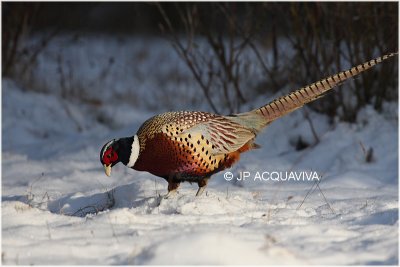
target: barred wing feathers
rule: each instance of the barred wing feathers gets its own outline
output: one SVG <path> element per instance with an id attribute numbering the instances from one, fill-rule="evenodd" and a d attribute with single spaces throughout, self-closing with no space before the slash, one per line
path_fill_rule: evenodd
<path id="1" fill-rule="evenodd" d="M 211 153 L 214 155 L 221 154 L 225 154 L 239 150 L 243 146 L 250 141 L 256 137 L 256 133 L 240 124 L 233 121 L 228 117 L 219 116 L 214 118 L 213 118 L 206 122 L 201 123 L 183 132 L 182 134 L 191 134 L 192 138 L 198 139 L 201 143 L 204 139 L 206 143 L 210 142 L 211 148 L 212 148 Z"/>

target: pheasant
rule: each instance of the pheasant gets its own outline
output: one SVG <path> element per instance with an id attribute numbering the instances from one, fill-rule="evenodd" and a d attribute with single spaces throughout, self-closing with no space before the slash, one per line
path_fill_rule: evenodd
<path id="1" fill-rule="evenodd" d="M 104 167 L 106 176 L 110 176 L 112 167 L 120 162 L 130 168 L 140 171 L 145 171 L 165 179 L 168 183 L 168 191 L 166 199 L 175 193 L 181 182 L 196 182 L 199 188 L 195 196 L 200 196 L 206 187 L 209 180 L 212 175 L 232 166 L 240 158 L 240 154 L 259 147 L 253 142 L 260 131 L 276 119 L 285 115 L 322 96 L 331 89 L 347 80 L 398 54 L 390 53 L 346 70 L 299 89 L 285 96 L 276 99 L 264 106 L 248 112 L 224 116 L 206 112 L 192 111 L 167 112 L 155 116 L 144 122 L 135 135 L 128 137 L 110 140 L 102 148 L 100 154 L 100 160 Z"/>

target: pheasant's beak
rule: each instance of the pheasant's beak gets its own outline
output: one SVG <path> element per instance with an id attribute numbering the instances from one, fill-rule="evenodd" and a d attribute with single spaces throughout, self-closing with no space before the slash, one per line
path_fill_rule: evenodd
<path id="1" fill-rule="evenodd" d="M 104 166 L 105 173 L 109 178 L 111 174 L 111 164 L 107 166 L 105 163 Z"/>

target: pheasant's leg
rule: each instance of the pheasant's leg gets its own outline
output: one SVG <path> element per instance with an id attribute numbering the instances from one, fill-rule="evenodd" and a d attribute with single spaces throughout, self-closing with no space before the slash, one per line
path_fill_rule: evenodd
<path id="1" fill-rule="evenodd" d="M 209 178 L 205 178 L 201 180 L 198 183 L 199 188 L 196 194 L 196 197 L 201 196 L 205 189 L 208 183 Z"/>
<path id="2" fill-rule="evenodd" d="M 163 197 L 166 199 L 170 198 L 176 195 L 177 191 L 177 190 L 179 187 L 180 183 L 173 182 L 169 182 L 168 185 L 168 193 Z"/>

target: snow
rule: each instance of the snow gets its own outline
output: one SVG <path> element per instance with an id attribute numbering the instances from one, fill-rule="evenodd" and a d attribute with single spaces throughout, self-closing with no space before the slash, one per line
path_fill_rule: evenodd
<path id="1" fill-rule="evenodd" d="M 114 167 L 111 178 L 105 176 L 99 157 L 101 146 L 112 138 L 132 135 L 146 119 L 157 113 L 170 110 L 174 101 L 150 111 L 163 96 L 157 74 L 166 81 L 167 93 L 173 90 L 174 81 L 168 81 L 168 73 L 179 70 L 183 80 L 177 87 L 188 96 L 197 95 L 194 84 L 170 47 L 155 41 L 144 42 L 98 39 L 92 37 L 69 44 L 57 42 L 44 53 L 35 74 L 45 88 L 58 87 L 55 60 L 58 54 L 72 62 L 80 76 L 73 79 L 91 89 L 88 85 L 98 77 L 106 53 L 115 59 L 114 66 L 120 66 L 109 72 L 96 93 L 104 93 L 108 100 L 98 106 L 72 99 L 63 99 L 57 94 L 46 94 L 30 90 L 14 80 L 2 79 L 2 264 L 81 264 L 135 264 L 139 265 L 208 264 L 340 264 L 375 264 L 398 265 L 398 118 L 397 103 L 385 103 L 383 113 L 378 113 L 369 106 L 361 110 L 354 124 L 340 122 L 330 126 L 327 117 L 307 110 L 321 142 L 317 144 L 301 110 L 280 119 L 270 125 L 256 140 L 263 148 L 242 155 L 241 161 L 230 170 L 235 177 L 247 170 L 252 176 L 244 181 L 225 181 L 223 171 L 213 176 L 203 196 L 195 197 L 197 185 L 183 184 L 175 198 L 165 200 L 159 196 L 166 193 L 167 184 L 164 180 L 147 173 L 134 171 L 120 164 Z M 265 181 L 252 179 L 256 172 L 285 171 L 314 171 L 322 176 L 319 184 L 309 181 Z M 127 101 L 118 105 L 106 89 L 112 87 L 122 95 L 126 95 L 131 85 L 135 85 L 139 100 L 136 106 Z M 127 54 L 139 55 L 142 59 L 137 76 L 132 77 L 123 72 L 123 65 L 129 64 Z M 194 103 L 184 96 L 176 107 L 192 109 L 206 105 L 199 100 Z M 296 152 L 295 145 L 299 137 L 312 146 Z M 366 162 L 366 150 L 373 148 L 373 162 Z M 252 105 L 268 102 L 258 98 Z M 155 69 L 152 74 L 146 73 L 151 68 Z M 92 66 L 98 69 L 84 71 Z"/>

